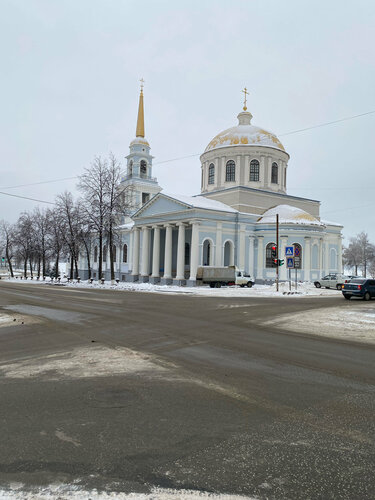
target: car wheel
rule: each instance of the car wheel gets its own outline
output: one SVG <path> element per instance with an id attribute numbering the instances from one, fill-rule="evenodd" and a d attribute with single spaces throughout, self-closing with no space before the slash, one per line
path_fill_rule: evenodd
<path id="1" fill-rule="evenodd" d="M 369 292 L 366 292 L 364 295 L 363 300 L 368 301 L 371 299 L 371 296 Z"/>
<path id="2" fill-rule="evenodd" d="M 337 290 L 342 290 L 342 285 L 341 284 L 337 284 L 336 287 Z"/>
<path id="3" fill-rule="evenodd" d="M 214 288 L 215 287 L 215 283 L 210 283 L 209 287 L 210 285 L 210 288 Z"/>
<path id="4" fill-rule="evenodd" d="M 246 286 L 243 284 L 240 285 L 241 289 L 242 288 Z"/>
<path id="5" fill-rule="evenodd" d="M 221 288 L 221 283 L 219 282 L 218 281 L 215 285 L 216 288 Z"/>
<path id="6" fill-rule="evenodd" d="M 344 297 L 346 300 L 350 300 L 351 298 L 352 297 L 348 295 L 344 295 Z"/>
<path id="7" fill-rule="evenodd" d="M 321 284 L 319 282 L 315 282 L 314 284 L 316 288 L 321 288 Z"/>
<path id="8" fill-rule="evenodd" d="M 247 287 L 250 288 L 251 288 L 253 284 L 250 280 L 247 284 Z"/>

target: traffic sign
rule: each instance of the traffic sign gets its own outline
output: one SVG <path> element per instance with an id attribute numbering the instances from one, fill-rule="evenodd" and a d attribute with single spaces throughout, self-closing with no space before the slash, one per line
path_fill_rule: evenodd
<path id="1" fill-rule="evenodd" d="M 285 247 L 285 256 L 288 257 L 293 257 L 294 253 L 294 247 L 292 246 L 287 246 L 289 247 Z"/>
<path id="2" fill-rule="evenodd" d="M 294 268 L 294 258 L 292 257 L 287 257 L 287 268 Z"/>
<path id="3" fill-rule="evenodd" d="M 300 248 L 297 246 L 295 246 L 294 249 L 294 255 L 300 257 Z"/>
<path id="4" fill-rule="evenodd" d="M 299 255 L 294 257 L 294 268 L 299 269 L 301 268 L 301 259 Z"/>

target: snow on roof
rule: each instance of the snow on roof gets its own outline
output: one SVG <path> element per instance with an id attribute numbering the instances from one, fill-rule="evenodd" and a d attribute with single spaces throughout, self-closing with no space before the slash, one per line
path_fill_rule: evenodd
<path id="1" fill-rule="evenodd" d="M 118 229 L 130 229 L 134 226 L 134 222 L 132 220 L 131 222 L 117 226 Z"/>
<path id="2" fill-rule="evenodd" d="M 321 220 L 322 223 L 327 226 L 328 224 L 328 226 L 332 226 L 343 227 L 343 225 L 338 223 L 332 222 L 325 220 Z"/>
<path id="3" fill-rule="evenodd" d="M 287 205 L 279 205 L 266 211 L 262 216 L 257 222 L 262 224 L 269 223 L 276 223 L 276 214 L 280 215 L 279 216 L 279 223 L 283 224 L 316 225 L 319 226 L 324 227 L 324 223 L 320 221 L 315 217 L 301 209 L 293 206 Z"/>
<path id="4" fill-rule="evenodd" d="M 233 213 L 237 213 L 238 211 L 227 205 L 221 202 L 207 198 L 203 196 L 190 196 L 175 194 L 167 193 L 163 191 L 161 194 L 191 206 L 195 208 L 201 208 L 211 210 L 229 212 Z"/>

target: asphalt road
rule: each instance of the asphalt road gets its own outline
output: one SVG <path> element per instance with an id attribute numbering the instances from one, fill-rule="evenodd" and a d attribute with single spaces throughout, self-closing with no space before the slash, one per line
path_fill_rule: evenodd
<path id="1" fill-rule="evenodd" d="M 373 346 L 279 330 L 263 324 L 267 319 L 280 314 L 337 306 L 350 307 L 340 296 L 320 298 L 222 298 L 74 289 L 50 285 L 41 286 L 0 282 L 0 313 L 10 314 L 16 320 L 0 328 L 0 485 L 6 488 L 12 483 L 23 483 L 27 488 L 59 482 L 115 491 L 148 492 L 153 486 L 255 496 L 262 499 L 375 499 L 375 427 L 374 423 L 375 351 Z"/>

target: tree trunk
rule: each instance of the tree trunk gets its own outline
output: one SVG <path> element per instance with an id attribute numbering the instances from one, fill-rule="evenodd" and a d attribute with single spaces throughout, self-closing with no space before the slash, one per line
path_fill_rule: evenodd
<path id="1" fill-rule="evenodd" d="M 11 259 L 9 255 L 9 248 L 7 244 L 6 249 L 6 256 L 8 264 L 10 274 L 12 278 L 14 277 L 12 265 Z"/>
<path id="2" fill-rule="evenodd" d="M 32 259 L 30 256 L 29 261 L 30 273 L 32 279 L 33 277 L 33 272 L 32 263 Z"/>
<path id="3" fill-rule="evenodd" d="M 57 251 L 55 263 L 55 278 L 58 278 L 59 272 L 58 268 L 59 266 L 59 251 Z"/>
<path id="4" fill-rule="evenodd" d="M 38 278 L 40 278 L 41 261 L 41 260 L 40 256 L 38 256 L 37 274 Z"/>
<path id="5" fill-rule="evenodd" d="M 71 253 L 70 273 L 70 279 L 73 279 L 74 265 L 73 253 L 72 255 Z"/>
<path id="6" fill-rule="evenodd" d="M 87 260 L 88 274 L 88 279 L 91 279 L 91 269 L 90 256 L 90 252 L 87 244 L 85 240 L 84 242 L 84 246 L 85 246 Z"/>
<path id="7" fill-rule="evenodd" d="M 45 250 L 43 250 L 42 257 L 42 276 L 45 276 L 46 270 L 46 255 Z"/>
<path id="8" fill-rule="evenodd" d="M 110 267 L 111 281 L 114 281 L 115 279 L 114 265 L 113 254 L 113 238 L 112 229 L 110 229 L 109 234 L 109 249 L 110 263 Z"/>
<path id="9" fill-rule="evenodd" d="M 28 257 L 25 257 L 24 264 L 24 277 L 27 278 L 27 263 Z"/>
<path id="10" fill-rule="evenodd" d="M 74 277 L 77 279 L 79 275 L 78 268 L 78 262 L 76 253 L 74 253 L 74 258 L 75 272 L 76 276 Z"/>
<path id="11" fill-rule="evenodd" d="M 102 249 L 103 242 L 103 238 L 102 233 L 99 233 L 99 256 L 98 275 L 98 279 L 99 281 L 102 277 L 102 270 L 103 252 L 103 247 Z"/>

